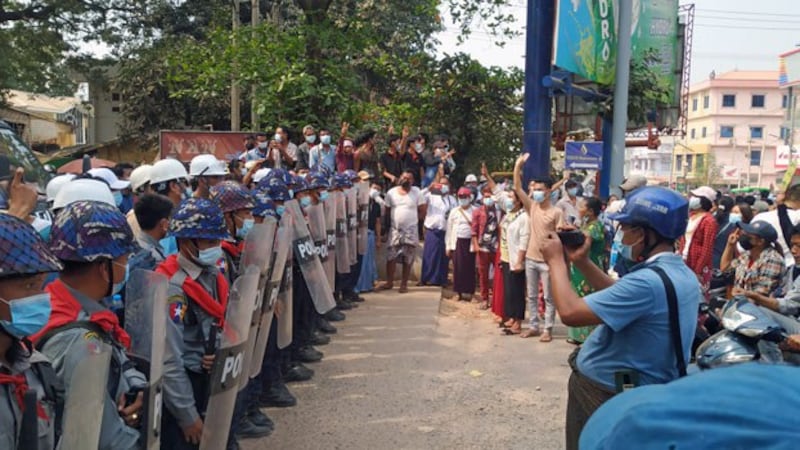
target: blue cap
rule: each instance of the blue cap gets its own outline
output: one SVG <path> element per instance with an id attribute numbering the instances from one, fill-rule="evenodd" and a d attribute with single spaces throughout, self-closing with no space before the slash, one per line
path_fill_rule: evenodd
<path id="1" fill-rule="evenodd" d="M 333 178 L 332 184 L 333 188 L 341 189 L 348 188 L 352 187 L 352 182 L 350 178 L 343 174 L 336 174 Z"/>
<path id="2" fill-rule="evenodd" d="M 274 201 L 270 198 L 269 193 L 265 190 L 257 190 L 254 192 L 255 206 L 252 211 L 252 214 L 256 217 L 273 217 L 278 218 L 275 207 Z"/>
<path id="3" fill-rule="evenodd" d="M 330 187 L 330 183 L 328 177 L 319 172 L 310 172 L 307 177 L 307 180 L 309 184 L 311 189 L 327 189 Z"/>
<path id="4" fill-rule="evenodd" d="M 0 213 L 0 278 L 17 275 L 34 275 L 40 273 L 61 271 L 61 264 L 35 229 L 28 223 L 10 215 Z"/>
<path id="5" fill-rule="evenodd" d="M 769 243 L 775 242 L 778 238 L 777 232 L 773 226 L 767 222 L 760 220 L 754 221 L 749 224 L 742 222 L 737 223 L 737 227 L 746 233 L 752 235 L 757 236 L 765 240 Z"/>
<path id="6" fill-rule="evenodd" d="M 136 251 L 139 247 L 134 238 L 133 233 L 124 215 L 115 207 L 102 202 L 92 201 L 79 201 L 69 204 L 59 211 L 51 228 L 50 243 L 50 248 L 53 254 L 62 261 L 91 262 L 101 259 L 114 259 L 126 254 Z"/>
<path id="7" fill-rule="evenodd" d="M 676 239 L 684 235 L 688 222 L 688 201 L 675 191 L 661 187 L 642 187 L 632 192 L 625 200 L 625 205 L 619 213 L 609 214 L 608 218 L 623 224 L 639 226 L 650 228 L 666 239 Z"/>
<path id="8" fill-rule="evenodd" d="M 169 234 L 177 238 L 220 240 L 230 238 L 224 219 L 223 210 L 216 204 L 209 200 L 201 198 L 190 198 L 182 202 L 177 208 L 170 221 Z"/>
<path id="9" fill-rule="evenodd" d="M 294 177 L 289 172 L 284 169 L 280 168 L 275 168 L 277 169 L 272 169 L 262 182 L 262 183 L 271 179 L 278 179 L 283 182 L 287 186 L 291 186 L 294 182 Z"/>

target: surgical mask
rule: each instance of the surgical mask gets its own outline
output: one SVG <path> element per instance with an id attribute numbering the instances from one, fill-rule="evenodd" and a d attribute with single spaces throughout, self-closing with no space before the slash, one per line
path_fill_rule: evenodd
<path id="1" fill-rule="evenodd" d="M 464 207 L 470 205 L 470 203 L 471 203 L 469 198 L 460 198 L 459 201 L 460 206 Z"/>
<path id="2" fill-rule="evenodd" d="M 695 210 L 699 209 L 701 205 L 701 201 L 699 197 L 691 197 L 689 201 L 689 209 L 691 210 Z"/>
<path id="3" fill-rule="evenodd" d="M 325 190 L 321 190 L 323 191 L 320 191 L 319 196 L 320 201 L 324 202 L 325 201 L 329 198 L 329 192 Z"/>
<path id="4" fill-rule="evenodd" d="M 293 199 L 295 194 L 293 189 L 288 189 L 289 198 L 292 199 Z"/>
<path id="5" fill-rule="evenodd" d="M 276 205 L 275 209 L 278 216 L 282 216 L 284 214 L 285 210 L 285 206 L 283 205 Z"/>
<path id="6" fill-rule="evenodd" d="M 169 236 L 164 238 L 159 241 L 159 245 L 165 255 L 167 256 L 178 253 L 178 249 L 177 242 L 174 236 Z"/>
<path id="7" fill-rule="evenodd" d="M 310 197 L 306 196 L 307 197 L 302 197 L 299 201 L 301 207 L 303 208 L 307 208 L 311 206 L 312 204 L 312 200 Z"/>
<path id="8" fill-rule="evenodd" d="M 495 202 L 493 198 L 489 197 L 485 197 L 484 199 L 483 197 L 483 204 L 488 207 L 493 207 L 495 204 Z"/>
<path id="9" fill-rule="evenodd" d="M 221 246 L 212 247 L 198 251 L 198 255 L 197 259 L 200 264 L 206 267 L 214 267 L 217 263 L 224 256 Z"/>
<path id="10" fill-rule="evenodd" d="M 512 211 L 514 207 L 514 203 L 512 199 L 508 198 L 505 198 L 503 204 L 505 211 L 510 212 Z"/>
<path id="11" fill-rule="evenodd" d="M 545 198 L 545 194 L 544 191 L 538 190 L 534 190 L 532 194 L 532 198 L 536 203 L 540 203 L 544 202 Z"/>
<path id="12" fill-rule="evenodd" d="M 420 151 L 424 148 L 423 147 L 421 143 L 415 143 L 414 146 L 415 150 L 419 152 Z"/>
<path id="13" fill-rule="evenodd" d="M 51 230 L 51 225 L 47 225 L 47 226 L 39 230 L 39 233 L 42 239 L 46 242 L 48 242 L 50 238 Z"/>
<path id="14" fill-rule="evenodd" d="M 741 247 L 745 250 L 748 251 L 752 249 L 753 248 L 753 244 L 749 236 L 745 235 L 743 235 L 739 237 L 738 242 Z"/>
<path id="15" fill-rule="evenodd" d="M 268 145 L 268 143 L 266 142 L 261 142 L 258 144 L 258 148 L 262 150 L 263 150 L 267 149 Z"/>
<path id="16" fill-rule="evenodd" d="M 8 306 L 11 317 L 10 321 L 4 320 L 0 320 L 0 325 L 9 334 L 17 339 L 22 339 L 35 334 L 41 330 L 47 323 L 50 317 L 51 309 L 50 294 L 46 292 L 9 301 L 0 298 L 0 302 L 4 303 Z"/>
<path id="17" fill-rule="evenodd" d="M 620 229 L 615 233 L 614 241 L 618 247 L 618 254 L 623 260 L 628 261 L 633 261 L 633 245 L 623 244 L 624 234 L 624 230 Z"/>
<path id="18" fill-rule="evenodd" d="M 238 239 L 244 239 L 254 226 L 254 219 L 243 219 L 243 223 L 241 227 L 237 229 L 236 234 Z"/>
<path id="19" fill-rule="evenodd" d="M 184 199 L 188 199 L 192 197 L 193 195 L 193 190 L 190 188 L 192 187 L 186 187 L 184 191 Z"/>
<path id="20" fill-rule="evenodd" d="M 116 206 L 118 207 L 122 204 L 123 200 L 123 195 L 121 191 L 113 191 L 112 193 L 115 203 Z"/>
<path id="21" fill-rule="evenodd" d="M 380 195 L 380 191 L 374 188 L 371 188 L 369 193 L 369 197 L 373 199 L 374 199 Z"/>
<path id="22" fill-rule="evenodd" d="M 279 143 L 283 142 L 282 141 L 282 135 L 278 133 L 277 132 L 274 136 L 274 140 Z"/>
<path id="23" fill-rule="evenodd" d="M 120 293 L 126 284 L 129 278 L 129 266 L 124 264 L 125 272 L 124 279 L 119 283 L 114 283 L 112 289 L 112 295 L 116 295 L 116 294 Z M 114 265 L 123 266 L 122 264 L 114 263 Z"/>
<path id="24" fill-rule="evenodd" d="M 442 185 L 441 188 L 441 192 L 443 195 L 447 195 L 449 192 L 449 185 Z"/>
<path id="25" fill-rule="evenodd" d="M 329 135 L 325 135 L 320 137 L 321 143 L 325 145 L 329 145 L 331 142 L 331 136 Z"/>
<path id="26" fill-rule="evenodd" d="M 741 222 L 742 220 L 742 215 L 740 214 L 734 213 L 730 213 L 728 220 L 729 224 L 737 224 Z"/>
<path id="27" fill-rule="evenodd" d="M 567 192 L 570 197 L 574 197 L 577 195 L 578 191 L 578 189 L 576 188 L 571 188 L 567 190 Z"/>
<path id="28" fill-rule="evenodd" d="M 310 136 L 306 136 L 305 139 L 307 143 L 312 144 L 316 142 L 316 135 L 308 135 Z"/>

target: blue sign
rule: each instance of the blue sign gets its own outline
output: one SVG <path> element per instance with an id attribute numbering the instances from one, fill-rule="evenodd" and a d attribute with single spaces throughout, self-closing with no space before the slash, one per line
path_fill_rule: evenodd
<path id="1" fill-rule="evenodd" d="M 572 142 L 566 142 L 565 147 L 565 168 L 571 170 L 602 170 L 603 166 L 603 141 L 581 142 Z"/>

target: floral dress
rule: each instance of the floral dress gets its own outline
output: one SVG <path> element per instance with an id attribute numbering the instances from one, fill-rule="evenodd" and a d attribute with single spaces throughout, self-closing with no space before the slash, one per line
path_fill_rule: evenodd
<path id="1" fill-rule="evenodd" d="M 602 224 L 599 220 L 595 220 L 586 224 L 581 228 L 583 232 L 587 234 L 591 237 L 592 243 L 590 247 L 589 256 L 590 260 L 596 265 L 601 268 L 606 267 L 606 247 L 604 229 Z M 570 268 L 570 276 L 573 289 L 582 297 L 592 293 L 594 290 L 584 276 L 578 269 L 571 265 Z M 578 343 L 583 343 L 596 326 L 587 326 L 585 327 L 568 327 L 568 337 L 572 340 Z"/>

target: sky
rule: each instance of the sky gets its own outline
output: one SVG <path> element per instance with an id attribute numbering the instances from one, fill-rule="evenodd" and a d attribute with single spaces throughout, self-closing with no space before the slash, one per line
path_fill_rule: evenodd
<path id="1" fill-rule="evenodd" d="M 694 3 L 696 7 L 691 72 L 692 83 L 704 81 L 713 70 L 718 74 L 733 70 L 778 70 L 778 54 L 794 49 L 796 44 L 800 44 L 800 9 L 798 0 L 763 0 L 756 2 L 749 0 L 698 0 L 691 2 L 681 0 L 681 4 Z M 485 65 L 495 65 L 503 67 L 524 67 L 525 41 L 524 35 L 507 43 L 503 49 L 493 44 L 484 30 L 476 30 L 473 35 L 464 45 L 458 46 L 456 28 L 449 25 L 448 30 L 437 36 L 441 43 L 438 52 L 452 54 L 460 51 L 471 55 Z M 507 7 L 507 12 L 517 18 L 517 27 L 524 32 L 527 0 L 510 0 L 513 6 Z M 444 10 L 443 18 L 448 19 Z"/>

